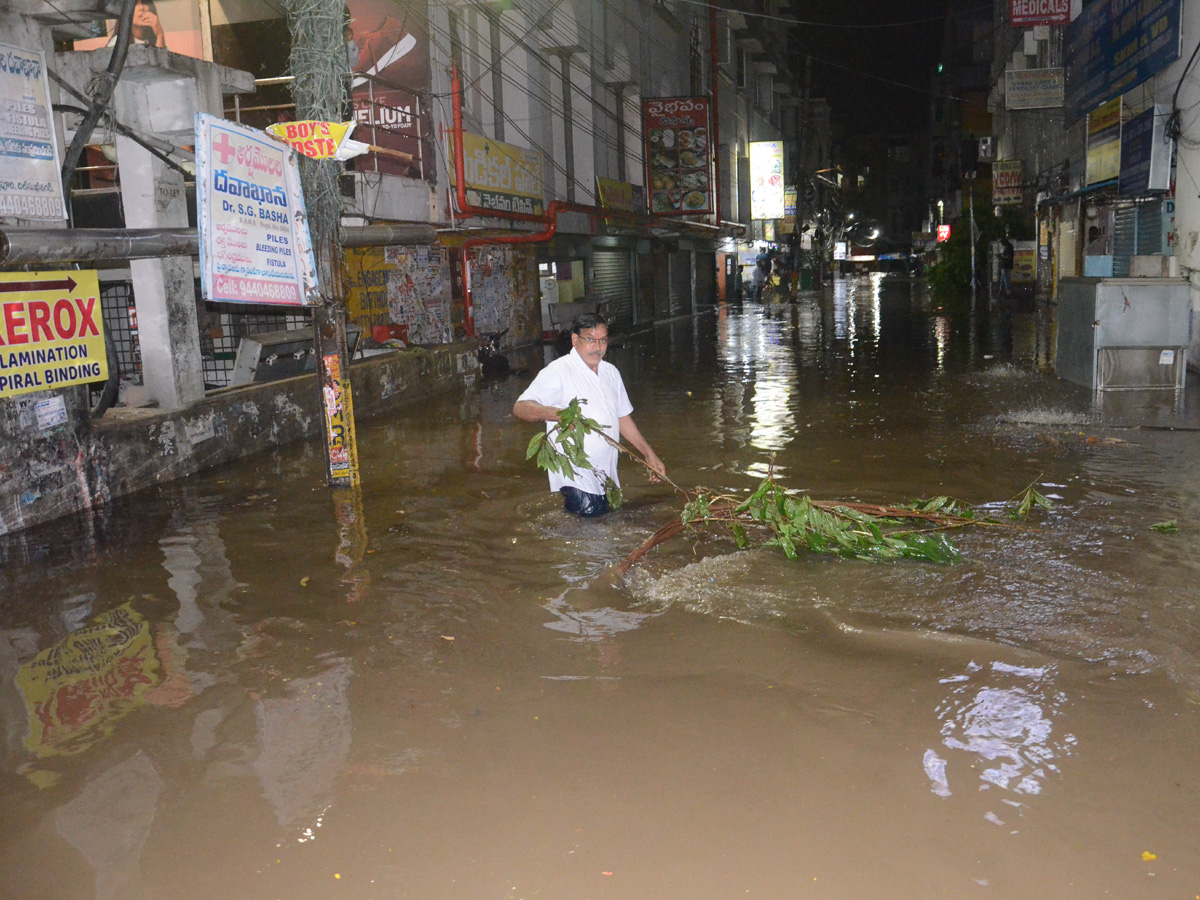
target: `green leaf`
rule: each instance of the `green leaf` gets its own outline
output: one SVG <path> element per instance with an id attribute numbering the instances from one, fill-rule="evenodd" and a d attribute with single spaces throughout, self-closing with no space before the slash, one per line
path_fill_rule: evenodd
<path id="1" fill-rule="evenodd" d="M 1179 527 L 1176 520 L 1166 520 L 1168 521 L 1159 522 L 1151 525 L 1150 528 L 1163 533 L 1175 533 L 1179 531 Z"/>

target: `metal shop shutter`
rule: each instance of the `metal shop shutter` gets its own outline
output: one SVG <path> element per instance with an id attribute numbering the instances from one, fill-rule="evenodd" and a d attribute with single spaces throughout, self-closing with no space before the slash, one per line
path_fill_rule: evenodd
<path id="1" fill-rule="evenodd" d="M 1131 257 L 1136 254 L 1137 238 L 1137 212 L 1135 206 L 1118 206 L 1114 211 L 1113 240 L 1113 276 L 1126 278 L 1129 274 Z"/>
<path id="2" fill-rule="evenodd" d="M 1163 239 L 1163 227 L 1162 200 L 1156 200 L 1137 205 L 1137 255 L 1155 255 L 1164 253 L 1166 249 Z"/>
<path id="3" fill-rule="evenodd" d="M 697 252 L 695 257 L 696 271 L 696 292 L 698 305 L 715 305 L 717 301 L 717 287 L 716 254 L 711 252 Z"/>
<path id="4" fill-rule="evenodd" d="M 612 325 L 618 327 L 631 325 L 633 321 L 632 271 L 630 260 L 630 253 L 626 250 L 595 250 L 593 254 L 593 293 L 599 298 L 607 302 Z"/>
<path id="5" fill-rule="evenodd" d="M 1131 257 L 1142 255 L 1156 255 L 1164 252 L 1162 229 L 1162 200 L 1156 200 L 1135 205 L 1119 207 L 1114 211 L 1114 249 L 1113 272 L 1115 277 L 1128 277 L 1131 267 Z"/>
<path id="6" fill-rule="evenodd" d="M 671 303 L 670 305 L 671 283 L 670 275 L 671 265 L 671 254 L 666 252 L 655 252 L 654 257 L 654 295 L 653 302 L 655 319 L 665 318 L 670 315 Z"/>
<path id="7" fill-rule="evenodd" d="M 669 257 L 670 277 L 669 292 L 669 314 L 673 316 L 680 315 L 691 311 L 691 253 L 684 251 L 673 251 Z"/>

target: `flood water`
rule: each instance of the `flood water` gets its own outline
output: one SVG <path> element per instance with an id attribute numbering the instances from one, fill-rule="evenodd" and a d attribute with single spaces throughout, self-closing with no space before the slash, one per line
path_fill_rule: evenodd
<path id="1" fill-rule="evenodd" d="M 681 510 L 679 499 L 622 463 L 627 507 L 596 522 L 568 519 L 523 451 L 535 429 L 509 413 L 529 374 L 360 423 L 361 496 L 326 490 L 316 442 L 286 448 L 124 500 L 90 518 L 11 536 L 0 545 L 0 897 L 204 900 L 716 898 L 1191 898 L 1200 896 L 1200 474 L 1196 449 L 1200 393 L 1092 395 L 1043 372 L 1050 324 L 1030 311 L 944 315 L 909 280 L 845 279 L 794 304 L 728 309 L 658 326 L 609 352 L 624 375 L 639 425 L 679 484 L 746 492 L 772 467 L 785 486 L 821 498 L 893 503 L 946 494 L 980 505 L 1009 499 L 1034 483 L 1057 504 L 1016 528 L 959 533 L 959 564 L 873 563 L 754 550 L 696 534 L 657 547 L 620 582 L 608 568 Z"/>

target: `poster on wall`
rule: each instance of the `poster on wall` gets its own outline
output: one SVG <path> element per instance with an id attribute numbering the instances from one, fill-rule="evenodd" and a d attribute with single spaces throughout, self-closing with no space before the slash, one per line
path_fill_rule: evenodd
<path id="1" fill-rule="evenodd" d="M 751 219 L 774 219 L 783 218 L 785 214 L 785 187 L 783 177 L 783 141 L 758 141 L 749 143 L 750 178 L 751 184 Z"/>
<path id="2" fill-rule="evenodd" d="M 97 272 L 93 270 L 0 272 L 0 398 L 107 379 L 108 371 Z"/>
<path id="3" fill-rule="evenodd" d="M 201 113 L 196 116 L 196 177 L 202 295 L 209 301 L 305 306 L 316 304 L 317 275 L 301 189 L 296 154 L 288 147 L 261 132 Z"/>
<path id="4" fill-rule="evenodd" d="M 47 221 L 62 221 L 67 215 L 62 190 L 59 153 L 52 117 L 44 54 L 0 43 L 0 217 Z"/>
<path id="5" fill-rule="evenodd" d="M 352 72 L 351 91 L 355 117 L 359 124 L 355 138 L 370 144 L 407 154 L 413 158 L 412 164 L 389 156 L 375 155 L 355 165 L 360 170 L 367 168 L 384 173 L 433 180 L 436 175 L 429 110 L 421 106 L 420 97 L 431 89 L 431 83 L 427 28 L 428 16 L 424 0 L 346 0 L 349 19 L 346 50 Z"/>
<path id="6" fill-rule="evenodd" d="M 711 181 L 711 154 L 709 142 L 709 99 L 704 97 L 650 99 L 643 101 L 643 123 L 645 139 L 646 181 L 650 188 L 650 212 L 659 215 L 686 215 L 711 213 L 713 209 Z"/>
<path id="7" fill-rule="evenodd" d="M 402 327 L 405 341 L 410 344 L 433 344 L 448 343 L 454 338 L 451 317 L 451 293 L 448 254 L 444 248 L 424 245 L 398 245 L 385 248 L 384 257 L 389 273 L 387 281 L 387 305 L 390 323 Z"/>
<path id="8" fill-rule="evenodd" d="M 508 328 L 510 341 L 539 335 L 541 328 L 540 309 L 537 302 L 537 268 L 530 251 L 500 246 L 478 248 L 471 253 L 470 274 L 473 306 L 472 313 L 476 332 L 498 332 Z M 560 282 L 560 292 L 565 284 Z M 560 274 L 564 267 L 559 265 Z"/>

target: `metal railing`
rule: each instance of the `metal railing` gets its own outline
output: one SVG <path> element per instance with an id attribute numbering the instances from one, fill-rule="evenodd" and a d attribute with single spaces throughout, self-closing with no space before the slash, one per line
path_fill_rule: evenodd
<path id="1" fill-rule="evenodd" d="M 353 135 L 354 139 L 382 147 L 378 138 L 380 133 L 408 139 L 415 142 L 414 165 L 423 181 L 430 171 L 426 157 L 426 143 L 432 136 L 426 132 L 422 92 L 376 76 L 356 73 L 352 77 L 351 101 L 354 106 L 353 115 L 359 124 Z M 238 123 L 261 127 L 296 116 L 296 105 L 290 99 L 276 103 L 262 102 L 245 105 L 240 95 L 233 95 L 233 106 L 226 108 L 226 115 Z M 284 86 L 292 82 L 293 76 L 276 77 L 255 79 L 256 98 L 261 90 Z M 380 171 L 379 154 L 370 153 L 356 161 L 353 167 L 356 171 Z M 387 95 L 399 92 L 411 97 L 412 109 L 401 108 L 384 101 L 392 99 Z M 365 119 L 360 113 L 365 110 L 367 114 Z M 360 89 L 365 84 L 365 95 Z"/>

